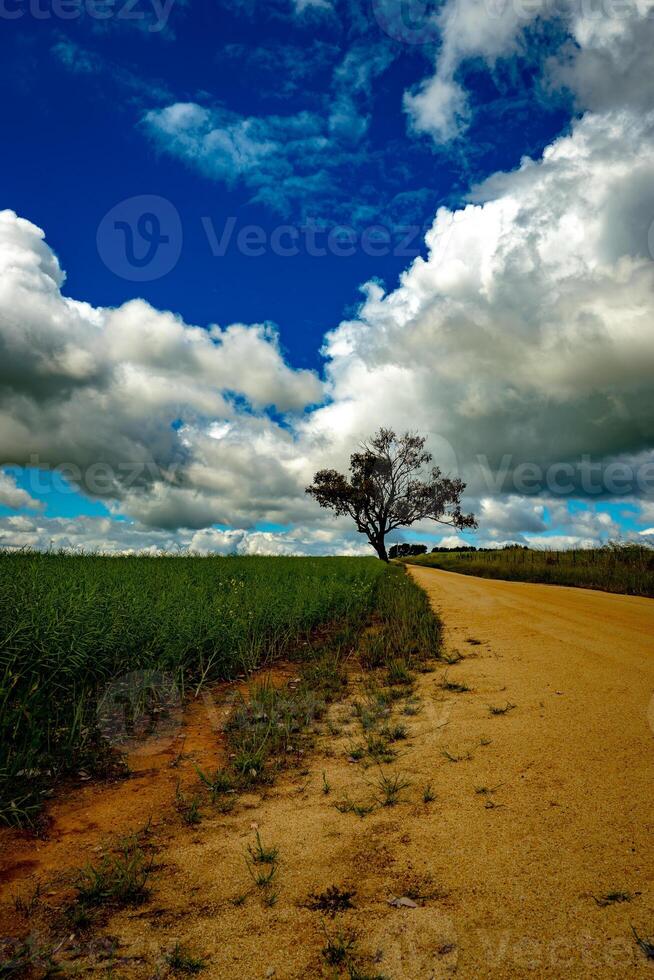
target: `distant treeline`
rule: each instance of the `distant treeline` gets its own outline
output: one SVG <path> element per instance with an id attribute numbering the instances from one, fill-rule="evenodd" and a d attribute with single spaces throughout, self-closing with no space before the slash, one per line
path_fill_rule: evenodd
<path id="1" fill-rule="evenodd" d="M 509 544 L 500 549 L 486 548 L 480 548 L 470 545 L 463 545 L 452 547 L 437 545 L 430 550 L 432 554 L 447 552 L 449 553 L 468 552 L 490 552 L 512 550 L 529 550 L 526 546 L 515 544 Z M 399 558 L 412 557 L 427 554 L 429 550 L 426 544 L 413 544 L 403 543 L 392 546 L 389 551 L 389 558 Z"/>

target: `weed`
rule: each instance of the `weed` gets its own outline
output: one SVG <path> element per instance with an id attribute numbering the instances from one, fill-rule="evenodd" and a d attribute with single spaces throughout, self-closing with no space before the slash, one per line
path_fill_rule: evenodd
<path id="1" fill-rule="evenodd" d="M 615 904 L 631 902 L 635 896 L 631 893 L 627 892 L 614 891 L 598 898 L 593 896 L 594 900 L 599 907 L 606 907 L 610 905 Z"/>
<path id="2" fill-rule="evenodd" d="M 262 842 L 258 829 L 256 832 L 256 842 L 254 846 L 248 844 L 248 851 L 254 864 L 275 864 L 278 860 L 278 856 L 279 852 L 277 847 L 265 847 Z"/>
<path id="3" fill-rule="evenodd" d="M 321 951 L 323 957 L 328 965 L 335 967 L 343 967 L 352 956 L 356 947 L 358 938 L 357 933 L 352 930 L 340 930 L 333 935 L 330 935 L 324 922 L 321 923 L 326 940 L 326 944 Z"/>
<path id="4" fill-rule="evenodd" d="M 215 805 L 219 813 L 224 814 L 230 813 L 234 808 L 236 804 L 235 796 L 231 795 L 218 798 L 215 802 Z"/>
<path id="5" fill-rule="evenodd" d="M 391 742 L 405 740 L 408 735 L 408 730 L 406 726 L 402 724 L 395 724 L 391 726 L 384 726 L 380 732 L 381 737 L 386 739 Z"/>
<path id="6" fill-rule="evenodd" d="M 386 664 L 389 656 L 389 649 L 388 638 L 383 631 L 377 632 L 370 631 L 364 634 L 360 647 L 360 660 L 363 666 L 367 669 L 374 669 L 382 667 Z"/>
<path id="7" fill-rule="evenodd" d="M 499 716 L 504 715 L 515 709 L 517 707 L 514 703 L 508 702 L 503 706 L 499 706 L 489 705 L 489 711 L 492 716 Z"/>
<path id="8" fill-rule="evenodd" d="M 255 867 L 246 857 L 246 863 L 250 874 L 256 886 L 260 888 L 268 888 L 272 883 L 277 871 L 277 864 L 275 863 L 262 867 Z"/>
<path id="9" fill-rule="evenodd" d="M 463 655 L 458 651 L 450 651 L 452 652 L 443 653 L 440 658 L 444 662 L 451 666 L 455 665 L 459 663 L 465 659 Z"/>
<path id="10" fill-rule="evenodd" d="M 471 688 L 464 682 L 454 681 L 450 681 L 446 674 L 439 685 L 441 689 L 449 692 L 462 693 L 471 691 Z"/>
<path id="11" fill-rule="evenodd" d="M 404 659 L 394 659 L 388 664 L 386 677 L 389 685 L 396 686 L 411 686 L 414 682 L 415 678 Z"/>
<path id="12" fill-rule="evenodd" d="M 369 973 L 364 971 L 355 963 L 349 963 L 347 967 L 349 980 L 389 980 L 385 975 L 374 973 Z"/>
<path id="13" fill-rule="evenodd" d="M 491 795 L 497 791 L 503 784 L 499 784 L 495 787 L 481 786 L 475 786 L 475 793 L 478 795 Z"/>
<path id="14" fill-rule="evenodd" d="M 236 781 L 234 775 L 226 769 L 219 769 L 211 776 L 203 772 L 199 767 L 195 766 L 196 771 L 203 785 L 209 790 L 213 803 L 218 797 L 231 791 L 235 788 Z"/>
<path id="15" fill-rule="evenodd" d="M 41 887 L 38 882 L 30 896 L 26 898 L 17 895 L 14 899 L 14 907 L 17 913 L 21 914 L 24 918 L 29 919 L 36 909 L 40 901 L 41 891 Z"/>
<path id="16" fill-rule="evenodd" d="M 427 783 L 423 790 L 423 796 L 422 796 L 424 804 L 428 804 L 432 802 L 436 799 L 436 795 L 432 788 L 431 783 Z"/>
<path id="17" fill-rule="evenodd" d="M 452 752 L 447 749 L 442 750 L 442 755 L 449 761 L 453 763 L 458 763 L 464 761 L 472 761 L 473 756 L 471 751 L 467 750 L 460 752 Z"/>
<path id="18" fill-rule="evenodd" d="M 180 815 L 183 822 L 188 826 L 196 826 L 202 821 L 202 814 L 200 810 L 200 802 L 198 797 L 194 797 L 189 800 L 184 796 L 178 783 L 176 790 L 175 805 L 177 810 Z"/>
<path id="19" fill-rule="evenodd" d="M 62 944 L 56 947 L 39 946 L 32 936 L 24 940 L 0 940 L 0 976 L 5 980 L 34 975 L 33 971 L 38 969 L 38 975 L 49 978 L 62 975 L 63 971 L 54 958 Z"/>
<path id="20" fill-rule="evenodd" d="M 323 770 L 322 777 L 322 791 L 323 795 L 328 795 L 331 790 L 331 785 L 328 781 L 325 773 Z"/>
<path id="21" fill-rule="evenodd" d="M 126 846 L 119 854 L 105 856 L 98 865 L 88 864 L 79 872 L 76 883 L 78 901 L 89 907 L 112 904 L 119 905 L 136 904 L 146 900 L 148 893 L 147 882 L 152 869 L 152 861 L 147 861 L 144 852 L 138 847 Z"/>
<path id="22" fill-rule="evenodd" d="M 636 943 L 644 954 L 646 958 L 654 960 L 654 940 L 640 937 L 632 925 L 632 931 L 634 935 Z"/>
<path id="23" fill-rule="evenodd" d="M 81 930 L 85 929 L 92 924 L 92 917 L 87 907 L 79 902 L 68 907 L 65 912 L 67 918 L 73 928 Z"/>
<path id="24" fill-rule="evenodd" d="M 343 664 L 337 652 L 327 652 L 303 668 L 302 675 L 303 686 L 308 690 L 318 692 L 325 701 L 330 702 L 336 699 L 347 687 L 347 675 L 344 670 Z"/>
<path id="25" fill-rule="evenodd" d="M 394 773 L 389 775 L 385 773 L 380 769 L 380 774 L 374 785 L 377 791 L 376 801 L 383 807 L 388 807 L 396 805 L 399 801 L 400 793 L 411 785 L 410 781 L 404 779 L 400 773 Z"/>
<path id="26" fill-rule="evenodd" d="M 267 679 L 252 686 L 247 699 L 242 697 L 228 722 L 227 731 L 233 752 L 232 765 L 240 779 L 246 784 L 272 780 L 273 774 L 270 763 L 277 759 L 279 764 L 285 764 L 288 759 L 306 746 L 306 732 L 325 711 L 325 703 L 302 682 L 298 688 L 292 690 L 278 689 Z"/>
<path id="27" fill-rule="evenodd" d="M 245 857 L 246 865 L 251 876 L 256 886 L 263 889 L 268 889 L 271 885 L 278 869 L 278 849 L 274 847 L 265 847 L 257 830 L 255 846 L 248 845 L 248 852 Z"/>
<path id="28" fill-rule="evenodd" d="M 396 752 L 390 747 L 386 738 L 381 733 L 378 735 L 369 735 L 366 740 L 366 748 L 367 754 L 377 762 L 390 762 L 396 757 Z"/>
<path id="29" fill-rule="evenodd" d="M 365 698 L 354 703 L 353 708 L 354 715 L 360 723 L 363 730 L 366 732 L 376 728 L 381 718 L 387 717 L 390 712 L 389 704 L 391 699 L 387 693 L 371 685 Z"/>
<path id="30" fill-rule="evenodd" d="M 165 960 L 168 965 L 173 971 L 190 975 L 194 975 L 205 969 L 207 962 L 205 958 L 197 957 L 191 955 L 177 942 L 170 953 L 166 954 Z"/>
<path id="31" fill-rule="evenodd" d="M 362 818 L 370 814 L 375 809 L 374 804 L 359 803 L 351 800 L 347 796 L 342 800 L 334 803 L 335 808 L 342 814 L 349 813 L 351 812 Z"/>
<path id="32" fill-rule="evenodd" d="M 348 757 L 355 761 L 359 761 L 365 757 L 368 748 L 364 745 L 358 744 L 349 747 L 348 752 Z"/>
<path id="33" fill-rule="evenodd" d="M 447 895 L 442 888 L 435 883 L 433 876 L 429 873 L 410 872 L 403 876 L 398 883 L 398 890 L 400 895 L 405 896 L 416 902 L 421 902 L 443 898 Z"/>
<path id="34" fill-rule="evenodd" d="M 314 911 L 321 911 L 326 913 L 333 917 L 338 913 L 353 908 L 352 898 L 357 894 L 354 890 L 342 889 L 335 885 L 331 885 L 324 891 L 320 893 L 311 893 L 307 902 L 307 907 Z"/>

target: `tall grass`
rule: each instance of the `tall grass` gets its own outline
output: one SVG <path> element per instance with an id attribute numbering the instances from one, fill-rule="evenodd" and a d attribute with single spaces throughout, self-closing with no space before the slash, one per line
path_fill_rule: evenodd
<path id="1" fill-rule="evenodd" d="M 581 549 L 561 551 L 546 551 L 517 548 L 468 552 L 440 552 L 404 559 L 404 563 L 429 566 L 476 576 L 500 579 L 538 582 L 574 586 L 626 594 L 654 597 L 654 549 L 633 545 L 611 545 L 598 549 Z"/>
<path id="2" fill-rule="evenodd" d="M 119 557 L 0 552 L 0 821 L 23 822 L 36 807 L 38 788 L 66 770 L 98 762 L 97 702 L 106 684 L 135 670 L 157 670 L 173 676 L 182 690 L 215 680 L 227 679 L 287 653 L 308 639 L 315 627 L 335 620 L 353 624 L 363 623 L 374 605 L 377 585 L 388 570 L 376 559 L 337 558 L 193 557 Z"/>

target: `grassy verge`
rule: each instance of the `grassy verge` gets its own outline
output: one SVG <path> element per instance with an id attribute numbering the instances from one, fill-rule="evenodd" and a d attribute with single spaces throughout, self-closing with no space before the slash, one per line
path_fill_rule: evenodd
<path id="1" fill-rule="evenodd" d="M 410 696 L 415 671 L 440 654 L 440 625 L 429 605 L 426 595 L 399 566 L 382 566 L 383 572 L 376 581 L 371 608 L 367 617 L 357 622 L 343 623 L 327 633 L 323 640 L 302 651 L 298 674 L 290 686 L 275 687 L 267 680 L 256 683 L 234 709 L 227 726 L 227 734 L 230 745 L 230 766 L 211 774 L 199 772 L 200 779 L 214 800 L 228 807 L 233 800 L 232 791 L 253 784 L 272 781 L 280 769 L 301 763 L 312 745 L 314 725 L 323 718 L 329 704 L 343 694 L 348 684 L 347 665 L 367 674 L 369 688 L 367 700 L 356 705 L 366 739 L 363 751 L 376 761 L 389 761 L 394 755 L 392 743 L 406 737 L 404 726 L 390 723 L 390 704 L 400 696 Z"/>
<path id="2" fill-rule="evenodd" d="M 561 551 L 538 551 L 529 549 L 511 548 L 502 550 L 453 553 L 441 552 L 403 559 L 404 563 L 433 567 L 475 576 L 508 580 L 527 581 L 581 587 L 625 594 L 654 597 L 654 549 L 628 545 L 592 549 Z"/>
<path id="3" fill-rule="evenodd" d="M 111 756 L 98 728 L 98 704 L 106 690 L 138 670 L 164 676 L 181 695 L 208 682 L 232 678 L 303 647 L 324 624 L 338 622 L 346 632 L 366 620 L 376 602 L 377 586 L 388 570 L 375 559 L 328 558 L 324 559 L 243 557 L 229 558 L 71 556 L 62 554 L 0 553 L 0 823 L 26 823 L 36 815 L 43 793 L 60 774 L 81 769 L 95 773 L 109 765 Z"/>
<path id="4" fill-rule="evenodd" d="M 300 657 L 300 680 L 291 691 L 276 691 L 269 683 L 258 684 L 232 715 L 229 733 L 235 754 L 230 774 L 202 774 L 207 787 L 218 797 L 237 784 L 269 778 L 280 761 L 304 751 L 308 729 L 346 685 L 345 662 L 357 653 L 366 668 L 384 670 L 400 684 L 416 660 L 437 654 L 440 633 L 425 596 L 397 566 L 388 567 L 375 559 L 200 558 L 114 558 L 32 554 L 0 555 L 0 820 L 8 824 L 28 824 L 37 817 L 43 795 L 60 775 L 80 770 L 101 775 L 120 760 L 100 731 L 98 707 L 108 687 L 118 700 L 131 698 L 130 688 L 119 680 L 138 670 L 154 677 L 153 696 L 164 697 L 158 704 L 143 703 L 127 704 L 133 714 L 166 710 L 170 684 L 181 692 L 246 672 L 282 657 Z M 179 798 L 179 809 L 191 820 L 197 816 L 195 803 Z"/>

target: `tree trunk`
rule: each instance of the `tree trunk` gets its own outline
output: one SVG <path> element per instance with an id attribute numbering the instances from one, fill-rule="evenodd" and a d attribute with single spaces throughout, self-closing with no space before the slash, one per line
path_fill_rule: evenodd
<path id="1" fill-rule="evenodd" d="M 377 552 L 379 558 L 383 561 L 387 563 L 389 562 L 388 555 L 386 550 L 384 538 L 382 537 L 371 542 L 373 546 Z"/>

